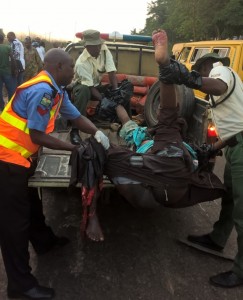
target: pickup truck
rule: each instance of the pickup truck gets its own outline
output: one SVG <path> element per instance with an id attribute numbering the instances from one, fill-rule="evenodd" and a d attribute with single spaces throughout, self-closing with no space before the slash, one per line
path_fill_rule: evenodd
<path id="1" fill-rule="evenodd" d="M 105 41 L 112 54 L 117 68 L 117 74 L 118 80 L 127 79 L 133 83 L 134 87 L 134 93 L 131 99 L 131 105 L 134 116 L 138 115 L 142 116 L 143 125 L 152 126 L 156 124 L 156 112 L 159 102 L 159 83 L 157 79 L 158 75 L 158 68 L 154 60 L 154 51 L 153 47 L 146 44 L 138 42 L 137 36 L 135 36 L 136 43 L 116 41 Z M 33 187 L 68 187 L 70 176 L 70 166 L 68 165 L 70 154 L 68 151 L 60 151 L 43 148 L 39 154 L 39 159 L 37 168 L 34 175 L 29 179 L 29 185 Z M 207 107 L 207 100 L 194 97 L 193 90 L 189 89 L 184 86 L 178 86 L 177 92 L 180 105 L 180 112 L 181 116 L 185 117 L 188 123 L 188 141 L 192 141 L 199 145 L 208 141 L 208 134 Z M 118 124 L 100 123 L 95 125 L 100 128 L 109 138 L 111 142 L 120 145 L 125 146 L 125 142 L 117 135 Z M 69 129 L 66 125 L 66 123 L 62 124 L 62 120 L 57 120 L 57 125 L 53 135 L 63 140 L 69 140 Z M 84 48 L 80 43 L 72 43 L 67 46 L 65 50 L 72 56 L 75 61 Z M 86 112 L 92 112 L 94 100 Z M 107 82 L 108 78 L 106 74 L 104 74 L 102 81 Z M 82 140 L 89 136 L 80 132 Z M 105 186 L 110 185 L 109 180 L 105 178 Z"/>

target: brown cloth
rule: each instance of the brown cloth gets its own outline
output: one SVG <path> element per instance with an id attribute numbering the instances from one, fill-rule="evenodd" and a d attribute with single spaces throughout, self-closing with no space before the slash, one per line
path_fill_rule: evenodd
<path id="1" fill-rule="evenodd" d="M 186 148 L 183 144 L 183 132 L 185 132 L 186 124 L 184 119 L 178 117 L 178 108 L 168 108 L 164 109 L 160 109 L 160 113 L 158 117 L 158 124 L 149 132 L 155 132 L 154 145 L 152 149 L 152 153 L 139 154 L 127 149 L 112 145 L 108 152 L 108 159 L 106 163 L 104 172 L 111 180 L 115 177 L 125 177 L 140 182 L 143 189 L 151 189 L 156 201 L 166 206 L 178 208 L 181 207 L 191 206 L 198 203 L 206 201 L 211 201 L 222 196 L 225 189 L 223 185 L 216 175 L 209 171 L 204 169 L 199 169 L 193 172 L 192 165 L 193 167 L 192 159 Z M 166 157 L 155 154 L 171 145 L 173 145 L 183 150 L 183 157 Z"/>

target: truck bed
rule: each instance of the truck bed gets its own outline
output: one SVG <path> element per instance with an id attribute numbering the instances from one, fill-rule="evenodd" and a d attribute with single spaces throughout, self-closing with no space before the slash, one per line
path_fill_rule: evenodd
<path id="1" fill-rule="evenodd" d="M 54 150 L 43 147 L 40 151 L 39 155 L 38 164 L 34 174 L 29 180 L 29 187 L 68 187 L 70 179 L 71 173 L 71 166 L 69 165 L 69 161 L 71 153 L 70 151 L 58 150 Z M 122 146 L 126 146 L 125 142 L 121 139 L 117 133 L 118 128 L 118 124 L 113 123 L 100 128 L 109 138 L 111 143 Z M 65 130 L 56 131 L 51 134 L 53 136 L 64 141 L 70 142 L 69 135 L 70 129 Z M 79 133 L 83 141 L 90 136 L 82 132 Z M 107 185 L 110 185 L 110 181 L 105 177 L 103 182 Z"/>

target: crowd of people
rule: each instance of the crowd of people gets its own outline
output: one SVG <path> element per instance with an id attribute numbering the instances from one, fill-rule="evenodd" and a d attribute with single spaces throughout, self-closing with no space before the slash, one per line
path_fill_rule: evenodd
<path id="1" fill-rule="evenodd" d="M 17 38 L 14 32 L 8 32 L 6 36 L 9 43 L 10 44 L 4 43 L 5 36 L 1 31 L 0 36 L 0 55 L 1 59 L 0 70 L 0 111 L 2 111 L 5 105 L 3 87 L 7 93 L 8 102 L 13 95 L 16 88 L 24 82 L 35 76 L 43 69 L 43 65 L 45 52 L 45 43 L 38 37 L 32 40 L 29 36 L 25 37 L 23 43 Z"/>
<path id="2" fill-rule="evenodd" d="M 52 299 L 56 292 L 51 288 L 41 286 L 31 272 L 28 249 L 29 241 L 38 255 L 45 254 L 57 246 L 64 246 L 70 241 L 65 237 L 57 236 L 46 223 L 36 189 L 28 187 L 28 180 L 36 168 L 34 156 L 41 146 L 53 149 L 67 150 L 73 153 L 80 150 L 82 143 L 78 133 L 80 130 L 91 135 L 108 157 L 104 171 L 117 187 L 120 193 L 135 207 L 156 207 L 170 203 L 172 207 L 180 201 L 182 208 L 191 201 L 192 205 L 196 203 L 192 195 L 206 199 L 197 201 L 208 201 L 222 195 L 222 207 L 219 220 L 211 233 L 200 236 L 187 236 L 191 242 L 221 252 L 234 225 L 236 229 L 238 250 L 232 270 L 210 277 L 210 284 L 228 288 L 243 285 L 243 190 L 242 186 L 243 174 L 243 96 L 243 85 L 237 74 L 228 67 L 229 59 L 212 54 L 205 55 L 196 62 L 191 72 L 183 65 L 169 57 L 167 34 L 162 30 L 155 31 L 152 36 L 155 52 L 155 60 L 159 67 L 160 95 L 160 103 L 158 111 L 158 123 L 153 130 L 141 129 L 131 119 L 129 101 L 124 101 L 125 95 L 131 96 L 131 90 L 122 93 L 116 78 L 116 69 L 111 54 L 103 42 L 97 30 L 88 30 L 83 33 L 85 49 L 75 64 L 69 54 L 61 49 L 53 48 L 46 53 L 43 61 L 37 49 L 40 45 L 39 40 L 32 41 L 30 37 L 26 37 L 23 45 L 11 31 L 7 35 L 10 45 L 3 44 L 4 36 L 0 34 L 0 93 L 4 82 L 8 92 L 9 101 L 4 108 L 2 97 L 0 104 L 3 111 L 0 115 L 0 187 L 1 191 L 0 208 L 0 243 L 3 260 L 8 280 L 7 293 L 10 298 L 26 297 L 30 299 Z M 184 141 L 185 120 L 179 117 L 175 86 L 181 84 L 208 94 L 214 120 L 219 136 L 219 141 L 207 149 L 206 158 L 214 157 L 219 149 L 225 148 L 226 163 L 224 177 L 224 186 L 213 177 L 196 176 L 197 168 L 193 165 L 192 156 Z M 133 149 L 125 149 L 111 145 L 106 135 L 95 126 L 93 122 L 86 117 L 87 102 L 93 99 L 100 102 L 96 113 L 104 118 L 118 118 L 122 125 L 120 134 Z M 72 123 L 70 143 L 62 141 L 50 135 L 54 128 L 58 113 Z M 94 241 L 103 241 L 104 237 L 95 211 L 97 198 L 94 196 L 94 209 L 88 216 L 87 236 Z M 108 72 L 111 84 L 105 87 L 108 91 L 103 90 L 100 84 L 100 77 L 103 72 Z M 132 164 L 134 153 L 139 154 L 143 161 L 143 165 Z M 175 189 L 164 183 L 168 180 L 177 184 Z M 73 95 L 73 104 L 65 87 L 69 87 Z M 196 189 L 202 188 L 203 193 L 193 193 L 193 182 Z M 210 180 L 207 186 L 206 177 Z M 9 190 L 9 185 L 15 188 Z"/>

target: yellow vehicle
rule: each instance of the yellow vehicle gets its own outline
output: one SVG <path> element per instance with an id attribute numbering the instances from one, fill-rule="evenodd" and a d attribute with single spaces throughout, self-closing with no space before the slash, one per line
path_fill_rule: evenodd
<path id="1" fill-rule="evenodd" d="M 177 43 L 173 45 L 172 49 L 172 53 L 176 60 L 177 60 L 183 48 L 185 43 Z"/>
<path id="2" fill-rule="evenodd" d="M 191 68 L 199 58 L 208 53 L 212 52 L 216 53 L 222 57 L 228 56 L 230 59 L 230 67 L 235 70 L 243 81 L 243 40 L 211 40 L 213 41 L 208 41 L 192 42 L 184 43 L 178 56 L 177 60 L 186 65 L 189 70 L 191 70 Z M 195 91 L 196 97 L 205 98 L 205 94 Z M 179 47 L 181 47 L 181 43 L 173 45 L 172 52 Z"/>

